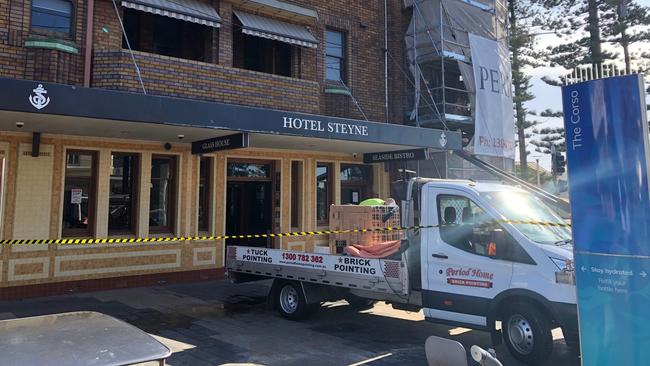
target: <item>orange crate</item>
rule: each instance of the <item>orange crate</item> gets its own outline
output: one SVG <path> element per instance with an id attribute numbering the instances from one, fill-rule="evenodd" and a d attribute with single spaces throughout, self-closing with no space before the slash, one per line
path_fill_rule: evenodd
<path id="1" fill-rule="evenodd" d="M 374 230 L 391 227 L 400 227 L 400 218 L 399 209 L 384 223 L 383 218 L 396 206 L 367 206 L 345 205 L 332 205 L 330 208 L 330 230 L 353 230 L 365 229 Z M 401 239 L 401 232 L 397 231 L 378 231 L 374 232 L 357 232 L 330 234 L 330 248 L 334 253 L 336 249 L 336 241 L 341 245 L 369 245 L 382 242 L 397 240 Z"/>

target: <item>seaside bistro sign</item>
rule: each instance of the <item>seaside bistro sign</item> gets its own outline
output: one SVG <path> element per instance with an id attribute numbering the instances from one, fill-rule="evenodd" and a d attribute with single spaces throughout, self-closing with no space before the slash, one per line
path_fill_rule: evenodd
<path id="1" fill-rule="evenodd" d="M 372 153 L 368 153 L 364 154 L 363 159 L 365 164 L 371 163 L 375 163 L 393 161 L 421 160 L 428 160 L 428 149 L 424 148 L 420 149 L 403 150 L 397 151 L 392 151 Z"/>

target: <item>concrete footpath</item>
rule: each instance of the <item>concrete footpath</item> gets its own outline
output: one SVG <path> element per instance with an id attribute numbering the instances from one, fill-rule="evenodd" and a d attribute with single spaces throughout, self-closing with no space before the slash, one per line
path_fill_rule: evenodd
<path id="1" fill-rule="evenodd" d="M 15 301 L 0 301 L 0 319 L 4 319 L 73 311 L 98 311 L 126 321 L 149 333 L 172 349 L 174 353 L 168 360 L 169 365 L 199 366 L 229 364 L 296 365 L 426 365 L 424 342 L 428 336 L 435 335 L 457 340 L 468 349 L 472 344 L 490 347 L 490 336 L 486 333 L 424 322 L 422 312 L 412 313 L 395 310 L 384 303 L 379 303 L 372 310 L 357 312 L 350 308 L 345 301 L 327 303 L 309 320 L 298 322 L 284 320 L 266 305 L 265 296 L 270 285 L 269 281 L 236 285 L 223 280 L 197 283 L 148 287 L 75 294 Z M 555 334 L 556 342 L 550 365 L 579 365 L 578 357 L 563 344 L 560 333 Z M 496 347 L 498 356 L 504 365 L 519 365 L 509 354 L 505 346 Z"/>

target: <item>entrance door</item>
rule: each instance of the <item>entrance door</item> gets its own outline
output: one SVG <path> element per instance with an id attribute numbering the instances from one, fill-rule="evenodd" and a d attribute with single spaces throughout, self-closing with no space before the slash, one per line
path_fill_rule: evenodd
<path id="1" fill-rule="evenodd" d="M 272 184 L 270 181 L 232 181 L 227 183 L 226 228 L 227 235 L 263 234 L 272 232 L 272 194 L 271 196 Z M 267 238 L 259 238 L 255 239 L 228 239 L 225 245 L 236 245 L 266 247 L 271 247 L 271 239 Z"/>

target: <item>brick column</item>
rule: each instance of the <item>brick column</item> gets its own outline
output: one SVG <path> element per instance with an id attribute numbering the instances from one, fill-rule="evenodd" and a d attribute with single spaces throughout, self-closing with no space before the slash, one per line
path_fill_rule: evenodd
<path id="1" fill-rule="evenodd" d="M 109 207 L 111 164 L 111 151 L 108 149 L 101 149 L 98 154 L 97 185 L 95 221 L 95 238 L 106 238 L 108 235 Z"/>
<path id="2" fill-rule="evenodd" d="M 331 200 L 333 204 L 340 205 L 341 203 L 341 192 L 340 169 L 340 162 L 337 161 L 332 164 L 331 165 L 332 172 L 330 176 L 333 181 L 333 192 L 334 196 L 332 200 Z"/>
<path id="3" fill-rule="evenodd" d="M 287 232 L 291 230 L 291 204 L 292 194 L 291 190 L 293 178 L 291 172 L 291 162 L 290 158 L 283 158 L 280 163 L 281 167 L 281 179 L 280 222 L 280 232 Z M 286 238 L 281 238 L 280 243 L 280 248 L 284 248 L 283 244 L 287 243 Z"/>
<path id="4" fill-rule="evenodd" d="M 213 221 L 215 234 L 220 235 L 225 235 L 226 229 L 226 203 L 227 167 L 225 154 L 222 152 L 215 154 L 214 162 L 214 177 L 215 177 L 213 185 L 215 200 L 215 213 Z M 220 240 L 217 244 L 221 246 L 221 253 L 220 257 L 222 261 L 217 261 L 217 266 L 223 265 L 223 258 L 225 258 L 225 240 Z"/>
<path id="5" fill-rule="evenodd" d="M 151 152 L 142 152 L 140 156 L 140 162 L 139 179 L 140 185 L 138 195 L 139 200 L 138 205 L 138 218 L 136 236 L 139 237 L 148 237 L 149 233 L 150 188 L 151 178 L 151 162 L 152 156 Z"/>
<path id="6" fill-rule="evenodd" d="M 218 63 L 221 65 L 231 67 L 233 66 L 233 36 L 232 32 L 233 28 L 231 24 L 233 19 L 232 6 L 231 4 L 225 1 L 221 1 L 219 7 L 219 14 L 224 21 L 219 29 L 219 41 L 218 39 L 219 48 Z"/>

